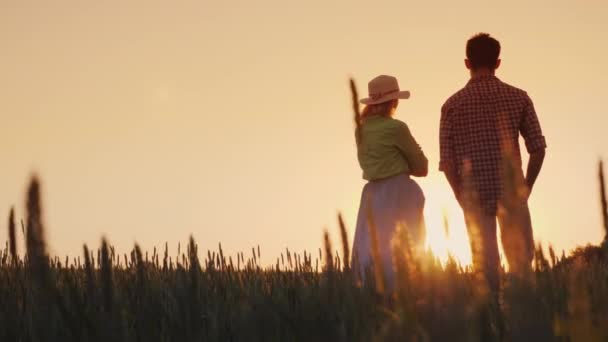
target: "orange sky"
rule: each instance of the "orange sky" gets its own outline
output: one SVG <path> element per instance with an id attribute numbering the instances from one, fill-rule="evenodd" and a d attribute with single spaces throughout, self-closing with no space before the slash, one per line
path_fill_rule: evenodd
<path id="1" fill-rule="evenodd" d="M 266 260 L 271 261 L 283 248 L 317 250 L 325 226 L 336 232 L 335 213 L 343 210 L 352 237 L 362 182 L 355 154 L 347 80 L 353 74 L 364 92 L 367 80 L 381 73 L 397 75 L 403 88 L 412 90 L 412 98 L 401 104 L 396 117 L 407 122 L 428 156 L 433 170 L 421 184 L 427 195 L 430 243 L 438 250 L 447 247 L 465 260 L 468 248 L 460 214 L 437 167 L 439 110 L 444 100 L 468 80 L 463 64 L 465 39 L 479 31 L 488 31 L 503 42 L 503 64 L 498 76 L 505 81 L 526 89 L 534 100 L 549 146 L 547 159 L 531 201 L 536 239 L 565 250 L 602 239 L 595 165 L 599 157 L 608 155 L 606 87 L 608 46 L 607 1 L 506 1 L 494 4 L 487 1 L 278 1 L 109 1 L 86 3 L 79 1 L 37 2 L 4 0 L 0 2 L 0 161 L 0 212 L 7 213 L 12 204 L 22 216 L 26 182 L 30 173 L 37 170 L 44 182 L 46 218 L 52 253 L 80 253 L 82 242 L 96 245 L 103 233 L 122 251 L 138 240 L 146 250 L 168 241 L 173 246 L 193 233 L 203 251 L 221 242 L 227 251 L 248 250 L 259 243 Z M 446 207 L 452 222 L 451 241 L 443 241 L 440 214 Z"/>

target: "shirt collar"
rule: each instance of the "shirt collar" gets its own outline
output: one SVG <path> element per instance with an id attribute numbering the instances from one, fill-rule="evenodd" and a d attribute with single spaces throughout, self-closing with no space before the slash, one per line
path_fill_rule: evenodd
<path id="1" fill-rule="evenodd" d="M 498 81 L 499 79 L 494 75 L 479 75 L 481 76 L 477 76 L 470 79 L 467 84 L 471 84 L 484 82 L 493 81 Z"/>
<path id="2" fill-rule="evenodd" d="M 363 117 L 363 120 L 366 121 L 374 121 L 384 119 L 388 119 L 391 117 L 387 115 L 375 114 L 376 115 L 371 115 Z"/>

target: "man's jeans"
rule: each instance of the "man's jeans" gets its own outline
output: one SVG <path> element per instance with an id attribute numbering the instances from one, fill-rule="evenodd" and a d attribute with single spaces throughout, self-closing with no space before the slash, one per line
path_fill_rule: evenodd
<path id="1" fill-rule="evenodd" d="M 516 205 L 504 206 L 500 205 L 496 215 L 491 215 L 479 209 L 471 209 L 465 210 L 465 218 L 471 246 L 474 269 L 483 273 L 487 279 L 490 290 L 498 292 L 499 286 L 500 264 L 497 237 L 497 219 L 500 226 L 502 246 L 508 263 L 510 272 L 525 272 L 530 269 L 534 251 L 534 243 L 529 209 L 526 202 Z"/>

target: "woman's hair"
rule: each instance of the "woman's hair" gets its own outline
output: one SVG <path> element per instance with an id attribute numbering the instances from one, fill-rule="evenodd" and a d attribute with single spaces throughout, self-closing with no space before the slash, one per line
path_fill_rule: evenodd
<path id="1" fill-rule="evenodd" d="M 364 119 L 370 116 L 378 115 L 383 116 L 391 116 L 394 112 L 396 108 L 396 104 L 399 100 L 389 100 L 391 101 L 375 104 L 365 106 L 360 116 Z"/>
<path id="2" fill-rule="evenodd" d="M 383 103 L 369 105 L 365 106 L 363 110 L 359 116 L 355 119 L 356 127 L 356 136 L 357 146 L 362 140 L 362 130 L 361 125 L 363 120 L 371 116 L 378 115 L 388 117 L 393 115 L 397 106 L 398 100 L 391 100 Z"/>

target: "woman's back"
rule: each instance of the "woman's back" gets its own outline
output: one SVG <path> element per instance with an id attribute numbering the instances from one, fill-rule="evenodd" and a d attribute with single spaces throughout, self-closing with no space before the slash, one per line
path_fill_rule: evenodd
<path id="1" fill-rule="evenodd" d="M 402 231 L 415 255 L 423 249 L 425 238 L 425 228 L 423 212 L 425 199 L 421 188 L 410 176 L 426 176 L 428 169 L 428 162 L 421 149 L 411 134 L 407 125 L 403 122 L 392 118 L 400 99 L 407 99 L 410 95 L 408 91 L 400 91 L 396 77 L 381 75 L 369 82 L 368 87 L 370 96 L 360 101 L 366 105 L 361 116 L 355 108 L 356 137 L 359 163 L 363 171 L 363 178 L 370 181 L 363 188 L 359 209 L 353 247 L 353 269 L 364 270 L 372 265 L 380 268 L 378 274 L 384 273 L 387 290 L 392 289 L 395 282 L 391 245 L 398 227 L 403 227 Z"/>
<path id="2" fill-rule="evenodd" d="M 425 176 L 428 171 L 428 162 L 419 146 L 411 134 L 407 125 L 403 122 L 384 115 L 374 115 L 364 119 L 361 126 L 361 139 L 358 143 L 358 159 L 363 172 L 363 178 L 367 180 L 377 180 L 387 178 L 401 173 L 405 173 L 417 176 Z"/>

